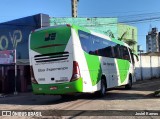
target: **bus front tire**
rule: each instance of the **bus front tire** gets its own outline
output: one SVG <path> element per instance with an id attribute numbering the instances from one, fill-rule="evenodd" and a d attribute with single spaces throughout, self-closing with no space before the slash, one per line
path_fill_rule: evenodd
<path id="1" fill-rule="evenodd" d="M 99 91 L 97 92 L 98 94 L 98 96 L 103 97 L 106 95 L 106 90 L 107 88 L 105 79 L 102 79 L 101 82 L 101 87 Z"/>
<path id="2" fill-rule="evenodd" d="M 127 89 L 128 90 L 132 88 L 132 78 L 130 74 L 129 78 L 129 82 L 126 86 L 125 84 L 125 89 Z"/>

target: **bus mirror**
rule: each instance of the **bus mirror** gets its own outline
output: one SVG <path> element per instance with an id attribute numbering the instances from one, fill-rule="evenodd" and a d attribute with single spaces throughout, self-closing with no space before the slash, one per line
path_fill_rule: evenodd
<path id="1" fill-rule="evenodd" d="M 134 54 L 134 55 L 136 58 L 137 63 L 139 60 L 138 55 Z"/>

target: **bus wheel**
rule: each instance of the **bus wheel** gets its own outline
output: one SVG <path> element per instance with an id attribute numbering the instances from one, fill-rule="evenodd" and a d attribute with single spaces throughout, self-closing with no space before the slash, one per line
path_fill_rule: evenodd
<path id="1" fill-rule="evenodd" d="M 100 97 L 104 97 L 106 93 L 107 85 L 106 87 L 106 82 L 103 78 L 101 81 L 101 87 L 99 91 L 98 90 L 98 94 Z"/>
<path id="2" fill-rule="evenodd" d="M 130 74 L 129 78 L 129 82 L 126 86 L 125 84 L 125 89 L 131 89 L 132 87 L 132 78 Z"/>

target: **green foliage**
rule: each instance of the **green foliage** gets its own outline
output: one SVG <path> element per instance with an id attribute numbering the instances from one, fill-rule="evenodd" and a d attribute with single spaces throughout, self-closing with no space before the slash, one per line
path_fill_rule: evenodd
<path id="1" fill-rule="evenodd" d="M 133 39 L 126 39 L 125 37 L 127 33 L 127 31 L 125 31 L 120 38 L 117 39 L 126 43 L 130 46 L 132 46 L 136 45 L 137 42 Z"/>
<path id="2" fill-rule="evenodd" d="M 120 38 L 117 39 L 121 41 L 122 41 L 127 33 L 127 31 L 125 31 Z"/>
<path id="3" fill-rule="evenodd" d="M 115 38 L 115 37 L 111 30 L 107 30 L 109 31 L 105 32 L 107 36 L 109 36 L 111 38 Z"/>
<path id="4" fill-rule="evenodd" d="M 128 39 L 123 41 L 128 44 L 130 46 L 134 46 L 137 42 L 134 40 L 132 39 Z"/>

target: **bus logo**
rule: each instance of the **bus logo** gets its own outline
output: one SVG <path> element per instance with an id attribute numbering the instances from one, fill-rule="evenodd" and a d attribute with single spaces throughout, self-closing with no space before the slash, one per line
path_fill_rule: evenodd
<path id="1" fill-rule="evenodd" d="M 45 37 L 45 41 L 55 40 L 56 36 L 56 33 L 52 33 L 50 34 L 46 33 Z"/>

